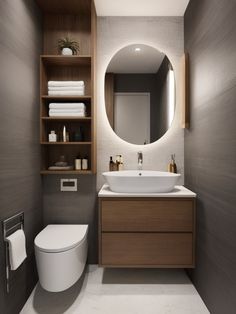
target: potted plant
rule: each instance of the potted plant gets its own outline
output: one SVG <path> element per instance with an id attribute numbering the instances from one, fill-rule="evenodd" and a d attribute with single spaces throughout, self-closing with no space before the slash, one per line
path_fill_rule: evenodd
<path id="1" fill-rule="evenodd" d="M 58 47 L 62 54 L 63 55 L 76 55 L 79 51 L 79 46 L 78 42 L 74 40 L 69 38 L 70 37 L 65 37 L 58 40 Z"/>

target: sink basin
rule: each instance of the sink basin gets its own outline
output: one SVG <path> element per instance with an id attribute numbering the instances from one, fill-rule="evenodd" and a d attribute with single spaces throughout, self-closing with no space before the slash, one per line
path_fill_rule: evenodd
<path id="1" fill-rule="evenodd" d="M 110 190 L 114 192 L 127 193 L 160 193 L 171 192 L 176 184 L 178 179 L 182 175 L 167 172 L 139 170 L 128 170 L 126 171 L 118 171 L 104 172 L 103 175 L 110 188 Z"/>

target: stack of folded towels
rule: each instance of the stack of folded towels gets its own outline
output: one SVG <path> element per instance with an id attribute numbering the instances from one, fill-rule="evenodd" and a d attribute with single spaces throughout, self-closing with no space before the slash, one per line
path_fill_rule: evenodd
<path id="1" fill-rule="evenodd" d="M 72 96 L 76 95 L 81 96 L 85 94 L 85 88 L 84 81 L 48 81 L 48 95 L 55 96 L 64 96 L 69 95 L 67 96 Z"/>
<path id="2" fill-rule="evenodd" d="M 85 117 L 86 115 L 86 107 L 84 103 L 50 103 L 49 106 L 49 117 Z"/>

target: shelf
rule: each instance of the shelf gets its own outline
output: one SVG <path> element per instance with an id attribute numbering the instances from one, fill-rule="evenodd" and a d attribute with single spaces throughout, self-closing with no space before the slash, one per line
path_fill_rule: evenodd
<path id="1" fill-rule="evenodd" d="M 79 14 L 85 14 L 89 15 L 91 11 L 91 6 L 89 1 L 79 0 L 59 0 L 61 1 L 50 0 L 44 1 L 46 0 L 36 0 L 39 6 L 43 11 L 43 12 L 56 14 L 54 13 L 67 14 L 74 14 L 72 15 Z"/>
<path id="2" fill-rule="evenodd" d="M 93 143 L 91 142 L 40 142 L 41 145 L 90 145 Z"/>
<path id="3" fill-rule="evenodd" d="M 40 173 L 40 174 L 45 175 L 55 175 L 68 174 L 72 174 L 76 175 L 80 174 L 83 175 L 88 174 L 92 174 L 92 171 L 90 170 L 42 170 Z"/>
<path id="4" fill-rule="evenodd" d="M 96 13 L 94 4 L 92 0 L 63 0 L 59 1 L 51 0 L 36 0 L 43 12 L 43 49 L 40 58 L 40 125 L 41 165 L 41 175 L 82 175 L 91 174 L 96 172 L 96 153 L 95 111 L 95 97 L 96 93 L 94 81 L 95 77 L 96 35 Z M 48 95 L 48 81 L 83 81 L 85 89 L 83 95 Z M 86 106 L 86 116 L 63 116 L 49 116 L 50 103 L 84 103 Z M 48 170 L 49 166 L 54 164 L 63 155 L 66 159 L 69 165 L 73 165 L 75 160 L 78 155 L 88 157 L 89 170 L 76 170 L 72 169 L 68 170 Z M 61 55 L 58 49 L 57 43 L 59 39 L 66 37 L 71 38 L 79 43 L 79 50 L 78 55 Z M 48 135 L 52 129 L 58 135 L 58 140 L 62 140 L 62 132 L 65 125 L 69 135 L 70 142 L 48 142 Z M 85 141 L 73 142 L 74 139 L 81 140 L 74 135 L 81 130 Z"/>
<path id="5" fill-rule="evenodd" d="M 55 100 L 75 100 L 73 101 L 80 100 L 91 100 L 91 96 L 90 95 L 82 96 L 67 96 L 65 95 L 63 96 L 42 95 L 41 96 L 42 99 Z"/>
<path id="6" fill-rule="evenodd" d="M 93 118 L 89 117 L 41 117 L 42 120 L 47 121 L 59 121 L 64 120 L 62 121 L 66 120 L 81 121 L 89 121 Z"/>
<path id="7" fill-rule="evenodd" d="M 70 56 L 56 55 L 41 55 L 41 59 L 44 64 L 50 66 L 90 66 L 91 64 L 91 56 L 87 55 L 81 55 L 83 56 L 75 55 Z"/>

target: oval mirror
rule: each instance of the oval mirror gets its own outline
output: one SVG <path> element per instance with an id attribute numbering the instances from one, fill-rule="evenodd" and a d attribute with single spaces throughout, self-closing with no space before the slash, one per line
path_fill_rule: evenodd
<path id="1" fill-rule="evenodd" d="M 167 56 L 163 53 L 152 47 L 141 44 L 127 46 L 118 51 L 111 60 L 107 68 L 105 76 L 105 103 L 107 116 L 110 124 L 116 134 L 121 138 L 129 143 L 141 145 L 154 142 L 163 136 L 169 128 L 174 117 L 175 105 L 175 82 L 173 68 Z"/>

